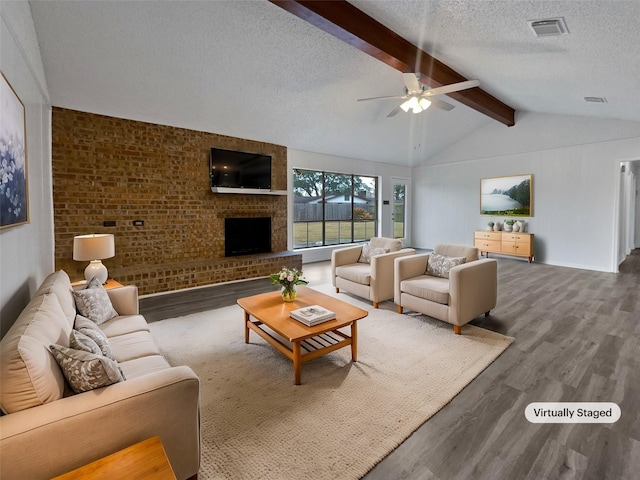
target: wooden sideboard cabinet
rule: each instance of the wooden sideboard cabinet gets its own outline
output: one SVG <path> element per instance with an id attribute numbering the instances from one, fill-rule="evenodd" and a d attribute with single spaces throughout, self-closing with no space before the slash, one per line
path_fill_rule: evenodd
<path id="1" fill-rule="evenodd" d="M 486 231 L 474 231 L 474 244 L 477 249 L 482 253 L 486 253 L 490 252 L 501 253 L 502 232 Z"/>
<path id="2" fill-rule="evenodd" d="M 534 234 L 518 232 L 488 231 L 474 231 L 474 245 L 480 252 L 488 257 L 488 253 L 497 253 L 506 255 L 510 255 L 528 258 L 529 263 L 531 263 L 534 255 Z"/>

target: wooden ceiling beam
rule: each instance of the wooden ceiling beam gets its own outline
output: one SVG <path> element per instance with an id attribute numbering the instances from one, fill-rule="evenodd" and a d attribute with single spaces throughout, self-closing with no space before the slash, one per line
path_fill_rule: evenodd
<path id="1" fill-rule="evenodd" d="M 432 88 L 468 80 L 454 70 L 420 49 L 374 19 L 344 0 L 268 0 L 274 4 L 362 51 L 372 56 L 403 73 L 416 72 L 420 74 L 420 80 Z M 453 99 L 508 126 L 515 125 L 515 110 L 478 87 L 447 94 Z"/>

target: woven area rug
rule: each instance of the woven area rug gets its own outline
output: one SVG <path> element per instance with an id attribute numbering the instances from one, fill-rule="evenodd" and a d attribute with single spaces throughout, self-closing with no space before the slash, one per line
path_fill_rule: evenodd
<path id="1" fill-rule="evenodd" d="M 151 323 L 150 328 L 162 352 L 172 365 L 187 364 L 201 379 L 202 456 L 199 479 L 357 479 L 364 475 L 422 424 L 444 406 L 512 343 L 512 338 L 468 325 L 463 328 L 463 336 L 454 335 L 452 326 L 420 315 L 400 315 L 388 308 L 373 309 L 370 304 L 342 292 L 338 298 L 368 310 L 370 315 L 358 323 L 358 363 L 351 363 L 349 347 L 302 364 L 302 385 L 295 386 L 291 362 L 251 331 L 250 344 L 244 344 L 243 312 L 237 305 Z M 314 287 L 324 293 L 335 295 L 329 285 Z"/>

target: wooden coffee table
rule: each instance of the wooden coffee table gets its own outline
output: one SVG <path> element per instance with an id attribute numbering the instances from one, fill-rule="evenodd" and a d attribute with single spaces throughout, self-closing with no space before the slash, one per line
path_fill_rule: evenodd
<path id="1" fill-rule="evenodd" d="M 295 385 L 301 385 L 301 364 L 305 362 L 350 345 L 353 361 L 357 362 L 357 321 L 367 316 L 368 312 L 343 301 L 316 291 L 308 287 L 299 286 L 296 300 L 292 302 L 284 302 L 279 291 L 270 292 L 236 300 L 238 305 L 244 310 L 245 342 L 249 344 L 249 334 L 250 328 L 293 362 L 294 367 Z M 289 316 L 290 311 L 312 305 L 319 305 L 336 313 L 336 318 L 312 327 L 308 327 Z M 350 336 L 338 329 L 350 326 Z"/>

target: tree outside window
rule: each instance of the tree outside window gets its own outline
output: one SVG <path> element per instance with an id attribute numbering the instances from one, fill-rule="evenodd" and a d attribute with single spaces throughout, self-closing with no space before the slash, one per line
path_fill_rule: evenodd
<path id="1" fill-rule="evenodd" d="M 369 240 L 377 231 L 377 177 L 297 169 L 294 174 L 294 249 L 305 248 L 318 246 L 342 244 Z"/>

